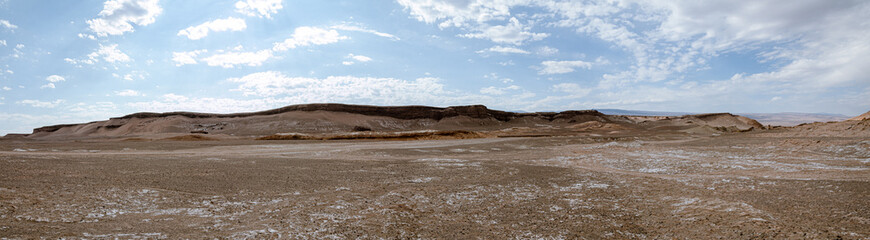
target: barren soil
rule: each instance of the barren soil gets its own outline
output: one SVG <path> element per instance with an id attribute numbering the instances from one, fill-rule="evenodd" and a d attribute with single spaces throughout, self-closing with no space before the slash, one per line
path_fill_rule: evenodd
<path id="1" fill-rule="evenodd" d="M 869 239 L 870 231 L 870 139 L 863 137 L 774 137 L 744 132 L 717 136 L 581 136 L 401 141 L 348 140 L 330 141 L 266 141 L 244 140 L 202 141 L 94 141 L 64 142 L 0 139 L 0 238 L 242 238 L 339 239 L 372 238 L 505 239 L 509 238 L 596 239 L 700 239 L 713 238 L 736 239 Z"/>

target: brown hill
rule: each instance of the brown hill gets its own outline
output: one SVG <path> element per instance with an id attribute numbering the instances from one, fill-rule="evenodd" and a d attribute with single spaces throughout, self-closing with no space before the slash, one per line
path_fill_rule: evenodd
<path id="1" fill-rule="evenodd" d="M 752 119 L 725 113 L 693 115 L 655 119 L 635 119 L 625 116 L 606 115 L 594 110 L 553 112 L 520 113 L 492 110 L 481 105 L 455 106 L 444 108 L 421 106 L 394 106 L 390 107 L 336 104 L 304 104 L 257 112 L 229 114 L 195 113 L 191 112 L 137 113 L 107 120 L 80 124 L 69 124 L 48 126 L 35 129 L 27 138 L 53 140 L 96 138 L 135 138 L 162 139 L 193 134 L 207 134 L 212 138 L 258 137 L 279 134 L 304 134 L 322 136 L 366 136 L 348 133 L 363 131 L 386 133 L 392 132 L 427 131 L 439 132 L 452 131 L 498 132 L 487 136 L 509 136 L 560 135 L 597 132 L 602 133 L 624 133 L 628 131 L 680 131 L 700 127 L 713 131 L 733 132 L 764 128 Z"/>
<path id="2" fill-rule="evenodd" d="M 855 117 L 848 119 L 850 121 L 859 121 L 866 120 L 870 119 L 870 111 L 869 111 L 865 113 Z"/>
<path id="3" fill-rule="evenodd" d="M 554 122 L 581 122 L 590 121 L 613 122 L 611 118 L 594 110 L 578 111 L 527 113 L 519 113 L 491 110 L 482 105 L 458 106 L 443 108 L 420 106 L 405 106 L 389 107 L 335 104 L 307 104 L 289 106 L 271 110 L 250 113 L 222 114 L 182 112 L 156 113 L 137 113 L 107 120 L 80 124 L 69 124 L 48 126 L 35 129 L 27 138 L 52 139 L 122 137 L 196 133 L 229 136 L 259 136 L 280 133 L 326 133 L 353 132 L 357 129 L 367 129 L 372 131 L 387 132 L 425 130 L 459 130 L 484 131 Z"/>
<path id="4" fill-rule="evenodd" d="M 779 137 L 870 137 L 870 119 L 865 119 L 863 120 L 850 120 L 838 122 L 819 122 L 799 125 L 793 127 L 777 128 L 773 131 L 763 134 L 764 135 Z"/>
<path id="5" fill-rule="evenodd" d="M 782 113 L 741 113 L 740 115 L 754 119 L 764 125 L 777 126 L 795 126 L 800 124 L 818 122 L 842 121 L 848 119 L 849 117 L 845 115 L 835 114 L 809 113 L 793 113 L 786 112 Z"/>
<path id="6" fill-rule="evenodd" d="M 640 125 L 652 130 L 674 130 L 694 132 L 700 129 L 706 129 L 714 131 L 729 132 L 733 132 L 748 131 L 756 129 L 764 129 L 764 126 L 755 120 L 745 117 L 728 113 L 711 113 L 707 114 L 688 115 L 678 116 L 624 116 L 627 118 L 636 122 Z"/>
<path id="7" fill-rule="evenodd" d="M 797 125 L 793 127 L 775 127 L 773 131 L 762 134 L 763 135 L 779 137 L 870 137 L 870 112 L 842 121 L 817 122 Z"/>

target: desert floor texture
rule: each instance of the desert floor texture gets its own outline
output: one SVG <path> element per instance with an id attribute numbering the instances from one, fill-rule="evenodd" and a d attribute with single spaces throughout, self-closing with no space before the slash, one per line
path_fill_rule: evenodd
<path id="1" fill-rule="evenodd" d="M 120 238 L 124 239 L 231 238 L 348 239 L 364 238 L 517 239 L 687 239 L 710 238 L 739 239 L 869 239 L 870 231 L 870 139 L 857 137 L 778 137 L 774 134 L 735 133 L 718 135 L 568 136 L 401 141 L 348 140 L 330 141 L 279 141 L 235 140 L 209 141 L 28 141 L 0 140 L 0 238 Z"/>

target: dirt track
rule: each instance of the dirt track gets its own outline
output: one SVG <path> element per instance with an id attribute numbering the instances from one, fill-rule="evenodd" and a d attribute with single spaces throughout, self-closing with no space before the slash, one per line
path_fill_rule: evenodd
<path id="1" fill-rule="evenodd" d="M 496 138 L 423 141 L 259 141 L 245 140 L 190 142 L 163 141 L 143 142 L 32 142 L 0 141 L 0 238 L 64 237 L 105 238 L 331 238 L 483 238 L 632 239 L 709 238 L 743 239 L 758 238 L 870 239 L 870 142 L 865 138 L 776 138 L 745 134 L 705 138 L 589 137 Z"/>

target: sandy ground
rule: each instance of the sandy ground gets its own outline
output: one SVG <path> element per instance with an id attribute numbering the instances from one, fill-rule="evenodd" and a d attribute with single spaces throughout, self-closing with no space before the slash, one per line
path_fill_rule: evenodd
<path id="1" fill-rule="evenodd" d="M 58 142 L 0 141 L 0 238 L 241 238 L 338 239 L 371 238 L 506 239 L 510 238 L 583 239 L 708 239 L 870 239 L 870 138 L 786 138 L 728 134 L 715 137 L 558 137 L 404 141 L 264 141 L 244 140 L 189 142 L 167 141 Z"/>

